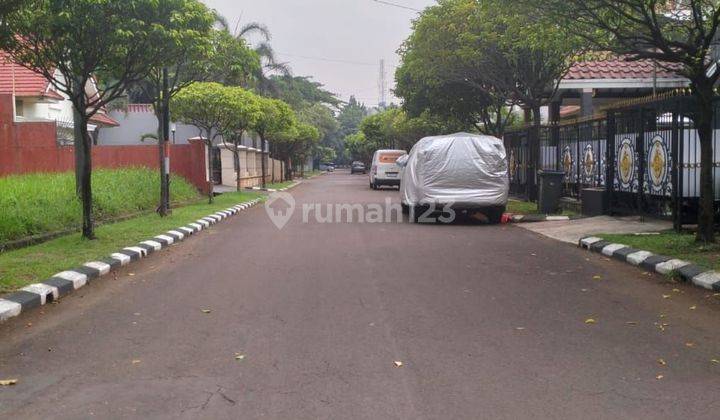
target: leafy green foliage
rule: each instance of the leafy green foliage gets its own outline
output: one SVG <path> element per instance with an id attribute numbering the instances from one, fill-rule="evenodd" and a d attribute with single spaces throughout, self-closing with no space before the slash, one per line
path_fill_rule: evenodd
<path id="1" fill-rule="evenodd" d="M 358 160 L 368 163 L 377 149 L 395 149 L 410 150 L 415 143 L 424 137 L 451 133 L 462 131 L 462 125 L 425 112 L 418 117 L 411 117 L 403 110 L 399 108 L 391 108 L 383 112 L 365 118 L 360 125 L 360 132 L 345 137 L 345 145 L 352 160 Z"/>
<path id="2" fill-rule="evenodd" d="M 80 202 L 75 195 L 74 180 L 73 175 L 69 173 L 41 174 L 17 175 L 0 178 L 0 243 L 23 238 L 28 236 L 77 228 L 81 222 Z M 101 169 L 94 172 L 93 176 L 95 199 L 93 204 L 95 212 L 101 220 L 154 209 L 159 191 L 159 179 L 153 170 L 142 168 L 128 168 L 115 170 Z M 184 202 L 198 198 L 197 190 L 181 177 L 174 177 L 171 187 L 175 202 Z"/>
<path id="3" fill-rule="evenodd" d="M 258 104 L 260 113 L 258 118 L 252 126 L 253 131 L 257 132 L 260 137 L 265 140 L 270 139 L 292 127 L 296 122 L 296 116 L 292 109 L 285 102 L 275 99 L 259 97 Z"/>
<path id="4" fill-rule="evenodd" d="M 428 8 L 414 24 L 413 33 L 400 50 L 402 64 L 396 72 L 397 94 L 404 98 L 404 107 L 412 117 L 426 112 L 453 119 L 466 126 L 474 126 L 487 133 L 501 135 L 510 120 L 506 107 L 518 104 L 531 108 L 539 107 L 553 95 L 558 81 L 567 70 L 580 45 L 577 39 L 568 35 L 559 26 L 532 13 L 532 8 L 511 5 L 501 0 L 440 0 L 438 5 Z"/>
<path id="5" fill-rule="evenodd" d="M 327 105 L 333 107 L 339 106 L 340 100 L 332 93 L 324 89 L 322 84 L 311 80 L 310 77 L 296 77 L 285 75 L 276 75 L 271 77 L 276 87 L 276 92 L 272 95 L 284 101 L 297 111 L 310 105 L 318 103 Z"/>

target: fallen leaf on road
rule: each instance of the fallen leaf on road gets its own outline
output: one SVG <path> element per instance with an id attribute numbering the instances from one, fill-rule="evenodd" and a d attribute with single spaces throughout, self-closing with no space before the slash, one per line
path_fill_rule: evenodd
<path id="1" fill-rule="evenodd" d="M 676 288 L 671 290 L 676 293 L 680 293 L 681 291 L 678 289 Z"/>
<path id="2" fill-rule="evenodd" d="M 211 313 L 213 311 L 209 309 L 202 309 L 202 311 L 201 309 L 202 313 L 207 314 Z"/>
<path id="3" fill-rule="evenodd" d="M 664 375 L 657 375 L 656 378 L 658 380 L 662 380 L 664 377 Z"/>
<path id="4" fill-rule="evenodd" d="M 239 353 L 235 353 L 235 360 L 244 360 L 245 356 L 244 354 Z"/>
<path id="5" fill-rule="evenodd" d="M 664 314 L 660 314 L 659 316 L 660 318 L 664 318 L 668 315 Z"/>
<path id="6" fill-rule="evenodd" d="M 536 254 L 534 253 L 529 254 L 532 256 L 536 256 Z"/>
<path id="7" fill-rule="evenodd" d="M 0 380 L 0 386 L 9 386 L 16 385 L 18 381 L 17 379 L 7 379 L 5 380 Z"/>
<path id="8" fill-rule="evenodd" d="M 133 359 L 135 360 L 132 360 L 132 364 L 137 364 L 141 363 L 141 360 L 137 359 Z"/>
<path id="9" fill-rule="evenodd" d="M 626 325 L 634 326 L 638 325 L 638 322 L 634 321 L 629 321 L 625 323 L 627 324 Z"/>
<path id="10" fill-rule="evenodd" d="M 720 360 L 716 359 L 711 359 L 711 362 L 715 364 L 720 364 Z"/>
<path id="11" fill-rule="evenodd" d="M 692 306 L 688 309 L 692 310 L 696 310 L 697 306 L 695 305 Z"/>
<path id="12" fill-rule="evenodd" d="M 595 324 L 596 322 L 596 320 L 592 318 L 590 318 L 585 320 L 585 324 Z"/>
<path id="13" fill-rule="evenodd" d="M 602 276 L 598 275 L 593 276 L 593 279 L 596 280 L 601 280 L 602 278 Z"/>
<path id="14" fill-rule="evenodd" d="M 695 343 L 691 342 L 686 342 L 685 345 L 686 347 L 691 348 L 695 347 Z"/>
<path id="15" fill-rule="evenodd" d="M 667 363 L 664 359 L 660 358 L 658 359 L 657 360 L 658 364 L 660 364 L 662 366 L 666 366 L 667 364 Z"/>
<path id="16" fill-rule="evenodd" d="M 394 361 L 394 363 L 395 367 L 399 368 L 403 366 L 403 362 L 399 361 Z"/>
<path id="17" fill-rule="evenodd" d="M 662 295 L 663 300 L 664 299 L 668 299 L 671 298 L 671 295 Z"/>
<path id="18" fill-rule="evenodd" d="M 128 273 L 128 276 L 135 276 L 135 273 Z"/>
<path id="19" fill-rule="evenodd" d="M 525 330 L 525 327 L 516 327 L 515 329 L 519 331 Z"/>
<path id="20" fill-rule="evenodd" d="M 581 289 L 581 292 L 587 292 L 590 290 L 588 289 Z"/>

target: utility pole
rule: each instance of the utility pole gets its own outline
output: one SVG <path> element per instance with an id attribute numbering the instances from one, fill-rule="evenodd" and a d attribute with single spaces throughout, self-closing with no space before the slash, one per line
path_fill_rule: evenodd
<path id="1" fill-rule="evenodd" d="M 169 101 L 168 72 L 166 66 L 162 71 L 162 91 L 158 102 L 161 104 L 161 118 L 160 137 L 158 138 L 159 150 L 159 161 L 161 177 L 161 200 L 158 209 L 158 213 L 163 217 L 169 215 L 170 211 L 170 190 L 169 186 L 170 180 L 170 162 L 169 139 L 170 128 L 169 113 Z"/>
<path id="2" fill-rule="evenodd" d="M 383 58 L 380 61 L 379 73 L 378 86 L 379 92 L 378 103 L 378 107 L 381 111 L 385 109 L 387 105 L 387 85 L 385 69 L 385 62 Z"/>

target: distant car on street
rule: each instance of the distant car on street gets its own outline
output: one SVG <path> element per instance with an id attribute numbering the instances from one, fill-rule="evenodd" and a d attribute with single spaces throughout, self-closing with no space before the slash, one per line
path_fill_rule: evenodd
<path id="1" fill-rule="evenodd" d="M 366 174 L 367 173 L 367 169 L 364 163 L 362 162 L 356 161 L 352 163 L 351 168 L 351 174 L 362 173 L 362 174 Z"/>
<path id="2" fill-rule="evenodd" d="M 415 209 L 414 215 L 421 214 L 433 205 L 439 212 L 448 205 L 455 211 L 465 211 L 475 214 L 479 213 L 484 215 L 490 223 L 499 223 L 506 208 L 509 191 L 508 165 L 503 141 L 492 136 L 458 133 L 450 135 L 423 138 L 414 146 L 409 155 L 398 160 L 399 165 L 403 168 L 400 189 L 401 200 L 404 210 Z"/>
<path id="3" fill-rule="evenodd" d="M 333 163 L 322 163 L 318 166 L 321 171 L 334 172 L 335 168 L 335 164 Z"/>
<path id="4" fill-rule="evenodd" d="M 382 186 L 400 186 L 400 168 L 396 162 L 398 158 L 408 154 L 403 150 L 379 150 L 374 153 L 371 167 L 370 178 L 370 185 L 371 189 L 377 189 Z"/>

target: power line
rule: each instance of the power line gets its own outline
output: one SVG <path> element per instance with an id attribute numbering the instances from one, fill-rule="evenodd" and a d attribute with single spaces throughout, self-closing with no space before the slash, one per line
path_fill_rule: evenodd
<path id="1" fill-rule="evenodd" d="M 348 60 L 340 59 L 329 58 L 323 57 L 309 56 L 277 52 L 276 54 L 283 56 L 293 57 L 297 58 L 327 62 L 332 62 L 337 63 L 354 65 L 371 66 L 377 66 L 377 63 L 364 62 Z"/>
<path id="2" fill-rule="evenodd" d="M 385 5 L 394 7 L 413 11 L 418 12 L 422 12 L 422 10 L 407 6 L 387 1 L 381 0 L 373 0 L 371 1 Z"/>

